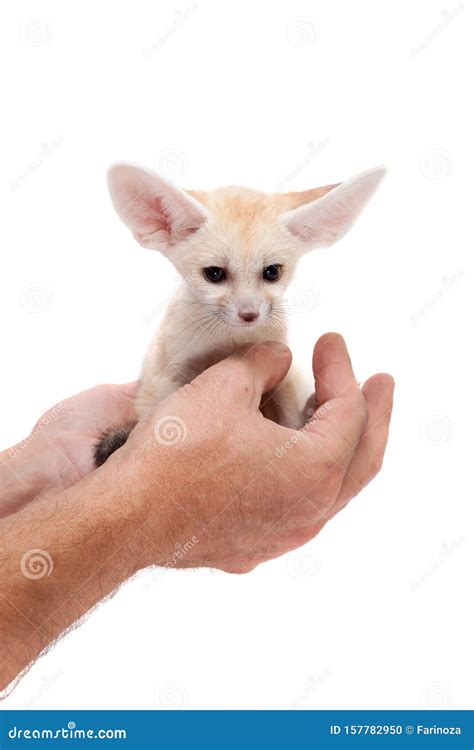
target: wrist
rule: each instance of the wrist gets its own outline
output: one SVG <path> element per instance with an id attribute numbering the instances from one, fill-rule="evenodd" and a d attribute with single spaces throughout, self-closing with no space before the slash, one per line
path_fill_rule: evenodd
<path id="1" fill-rule="evenodd" d="M 174 445 L 171 458 L 168 446 L 157 445 L 154 441 L 142 441 L 136 446 L 125 447 L 119 454 L 114 454 L 105 464 L 120 487 L 120 495 L 126 498 L 126 504 L 132 511 L 139 548 L 137 552 L 137 569 L 143 569 L 152 565 L 166 567 L 200 567 L 204 541 L 203 524 L 199 521 L 200 513 L 197 507 L 192 508 L 192 500 L 206 492 L 204 488 L 196 489 L 195 476 L 200 474 L 200 466 L 196 466 L 196 450 Z"/>

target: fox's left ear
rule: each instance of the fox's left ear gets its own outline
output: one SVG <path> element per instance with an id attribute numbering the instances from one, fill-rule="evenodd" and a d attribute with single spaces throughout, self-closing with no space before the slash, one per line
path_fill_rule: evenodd
<path id="1" fill-rule="evenodd" d="M 385 167 L 377 167 L 356 176 L 334 187 L 320 197 L 283 214 L 282 219 L 287 229 L 295 236 L 308 246 L 308 250 L 313 248 L 330 246 L 346 234 L 374 193 L 386 172 Z"/>
<path id="2" fill-rule="evenodd" d="M 190 194 L 174 185 L 164 178 L 150 171 L 129 163 L 117 163 L 110 168 L 108 174 L 109 189 L 115 209 L 122 220 L 130 229 L 138 242 L 145 247 L 159 250 L 172 260 L 174 246 L 194 233 L 207 221 L 208 213 L 204 206 Z"/>

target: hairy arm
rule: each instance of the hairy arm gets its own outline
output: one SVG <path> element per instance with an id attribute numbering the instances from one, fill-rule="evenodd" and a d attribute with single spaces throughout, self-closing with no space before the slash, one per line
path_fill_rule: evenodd
<path id="1" fill-rule="evenodd" d="M 18 675 L 51 643 L 62 633 L 68 629 L 97 603 L 116 589 L 122 582 L 135 573 L 142 559 L 144 540 L 140 536 L 136 507 L 125 493 L 123 483 L 117 484 L 111 474 L 97 472 L 94 476 L 63 492 L 37 501 L 20 512 L 4 520 L 0 526 L 1 539 L 0 548 L 0 688 L 4 688 Z"/>
<path id="2" fill-rule="evenodd" d="M 160 403 L 148 421 L 137 426 L 126 443 L 100 468 L 70 488 L 40 498 L 0 521 L 0 687 L 5 688 L 56 639 L 135 572 L 151 565 L 182 567 L 212 567 L 241 574 L 310 540 L 380 469 L 387 440 L 392 405 L 393 381 L 389 375 L 376 375 L 359 389 L 343 339 L 333 334 L 319 339 L 313 358 L 318 410 L 301 432 L 287 429 L 265 419 L 259 411 L 262 394 L 275 389 L 289 371 L 291 352 L 277 343 L 246 348 L 206 371 L 194 381 Z"/>

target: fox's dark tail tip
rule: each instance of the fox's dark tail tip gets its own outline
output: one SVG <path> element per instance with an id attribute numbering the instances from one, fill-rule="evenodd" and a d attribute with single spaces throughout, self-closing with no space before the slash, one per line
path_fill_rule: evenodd
<path id="1" fill-rule="evenodd" d="M 114 452 L 125 444 L 130 434 L 136 423 L 128 423 L 120 427 L 112 427 L 102 433 L 97 442 L 93 447 L 93 454 L 96 467 L 101 466 L 108 458 Z"/>

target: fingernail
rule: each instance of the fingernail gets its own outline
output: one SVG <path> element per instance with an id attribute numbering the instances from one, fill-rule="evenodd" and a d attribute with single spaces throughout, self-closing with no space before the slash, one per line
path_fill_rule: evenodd
<path id="1" fill-rule="evenodd" d="M 279 353 L 284 353 L 288 351 L 288 346 L 278 341 L 268 341 L 270 342 L 265 342 L 267 346 L 268 346 L 272 348 Z"/>

